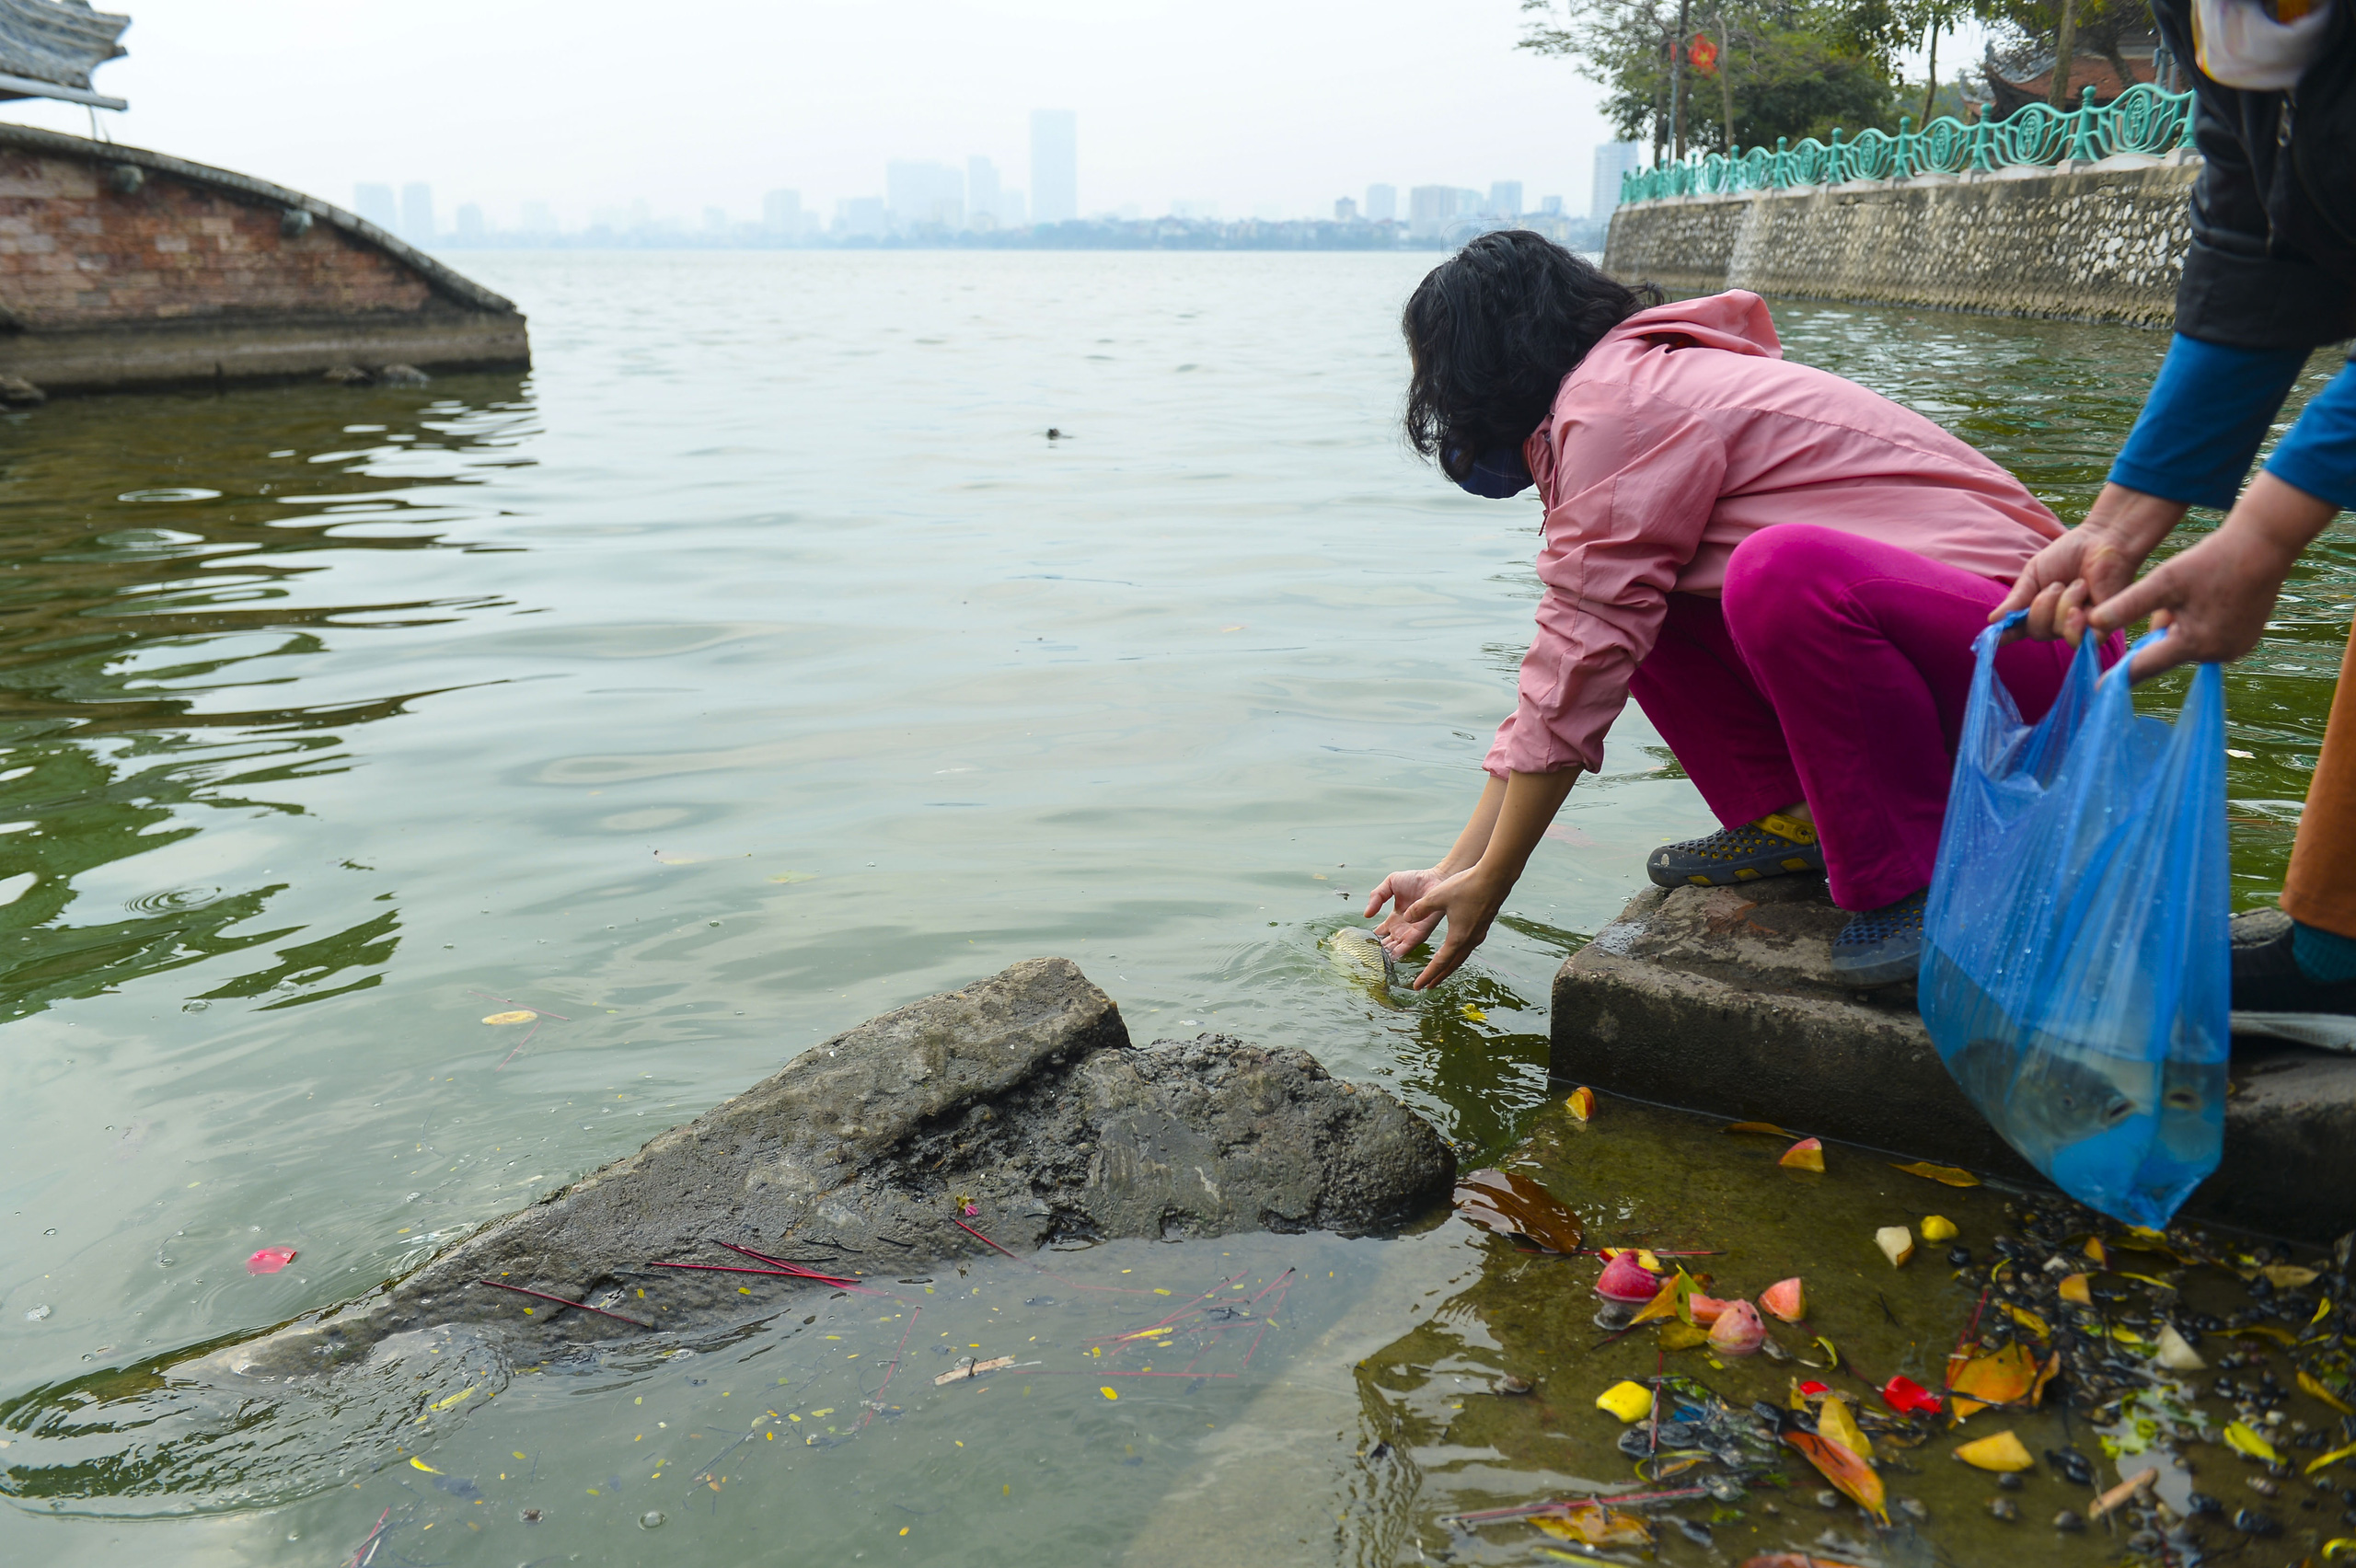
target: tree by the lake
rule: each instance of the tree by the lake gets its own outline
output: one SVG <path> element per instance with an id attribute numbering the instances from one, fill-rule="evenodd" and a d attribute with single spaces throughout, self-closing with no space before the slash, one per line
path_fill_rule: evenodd
<path id="1" fill-rule="evenodd" d="M 1623 138 L 1651 142 L 1657 158 L 1672 153 L 1672 125 L 1686 147 L 1773 146 L 1778 137 L 1828 139 L 1832 130 L 1893 125 L 1899 94 L 1895 54 L 1923 33 L 1920 15 L 1891 0 L 1522 0 L 1530 17 L 1519 48 L 1563 57 L 1607 89 L 1605 112 Z M 1716 54 L 1705 72 L 1691 63 L 1695 35 L 1707 40 Z"/>

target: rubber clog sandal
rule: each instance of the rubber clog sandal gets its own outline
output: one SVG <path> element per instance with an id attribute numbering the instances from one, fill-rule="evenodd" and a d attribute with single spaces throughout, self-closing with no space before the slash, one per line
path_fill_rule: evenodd
<path id="1" fill-rule="evenodd" d="M 1647 875 L 1655 884 L 1665 887 L 1728 885 L 1788 874 L 1823 874 L 1825 864 L 1822 849 L 1812 825 L 1781 814 L 1771 814 L 1748 824 L 1723 829 L 1705 837 L 1666 845 L 1653 852 L 1647 862 Z"/>
<path id="2" fill-rule="evenodd" d="M 1915 978 L 1921 966 L 1927 888 L 1876 910 L 1854 915 L 1832 940 L 1831 966 L 1835 983 L 1857 989 L 1873 988 Z"/>
<path id="3" fill-rule="evenodd" d="M 2294 922 L 2281 909 L 2260 909 L 2235 915 L 2230 924 L 2231 1032 L 2235 1035 L 2277 1038 L 2314 1047 L 2346 1052 L 2356 1051 L 2356 982 L 2323 983 L 2310 979 L 2298 966 L 2292 949 Z"/>

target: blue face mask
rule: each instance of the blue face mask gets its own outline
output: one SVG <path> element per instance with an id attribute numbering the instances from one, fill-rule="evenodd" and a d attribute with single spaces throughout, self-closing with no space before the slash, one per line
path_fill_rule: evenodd
<path id="1" fill-rule="evenodd" d="M 1470 493 L 1490 499 L 1509 499 L 1535 482 L 1519 446 L 1499 446 L 1484 454 L 1471 464 L 1462 477 L 1454 481 Z M 1461 452 L 1461 448 L 1451 448 L 1442 467 L 1451 467 Z"/>

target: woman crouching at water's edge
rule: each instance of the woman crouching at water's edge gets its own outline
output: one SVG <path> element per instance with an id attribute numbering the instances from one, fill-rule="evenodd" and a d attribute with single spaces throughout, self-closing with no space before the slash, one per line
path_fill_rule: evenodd
<path id="1" fill-rule="evenodd" d="M 1502 500 L 1535 483 L 1544 509 L 1537 635 L 1520 668 L 1518 709 L 1500 727 L 1484 766 L 1490 778 L 1461 835 L 1436 866 L 1390 874 L 1372 893 L 1366 914 L 1395 906 L 1377 930 L 1395 958 L 1447 920 L 1447 940 L 1414 983 L 1424 989 L 1450 974 L 1480 943 L 1578 773 L 1600 767 L 1605 733 L 1633 694 L 1724 828 L 1653 852 L 1647 870 L 1655 883 L 1720 885 L 1791 873 L 1826 874 L 1834 902 L 1855 916 L 1834 940 L 1834 973 L 1860 988 L 1911 977 L 1919 963 L 1922 920 L 1972 666 L 1971 643 L 2029 558 L 2063 531 L 2053 514 L 2006 470 L 1925 418 L 1842 377 L 1784 361 L 1765 303 L 1741 290 L 1667 305 L 1653 289 L 1632 290 L 1536 234 L 1510 230 L 1479 236 L 1422 281 L 1403 317 L 1413 364 L 1405 422 L 1411 443 L 1468 491 Z M 1998 673 L 2028 721 L 2039 718 L 2059 692 L 2072 650 L 2060 643 L 2017 641 L 1997 654 Z"/>

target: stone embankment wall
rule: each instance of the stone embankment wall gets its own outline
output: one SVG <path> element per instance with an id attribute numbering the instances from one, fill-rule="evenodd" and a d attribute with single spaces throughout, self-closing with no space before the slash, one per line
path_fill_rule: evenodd
<path id="1" fill-rule="evenodd" d="M 2189 198 L 2199 166 L 2138 160 L 2131 167 L 2098 166 L 2071 172 L 2009 170 L 1981 178 L 1921 177 L 1911 181 L 1663 200 L 1619 209 L 1612 217 L 1604 266 L 1623 281 L 1652 281 L 1677 294 L 1742 288 L 1763 294 L 1878 302 L 2001 314 L 2168 325 L 2189 232 Z"/>
<path id="2" fill-rule="evenodd" d="M 17 126 L 0 126 L 0 373 L 52 390 L 99 390 L 124 386 L 309 375 L 350 366 L 371 372 L 392 363 L 425 369 L 522 368 L 530 363 L 525 319 L 511 303 L 341 209 L 267 182 L 154 153 Z"/>

